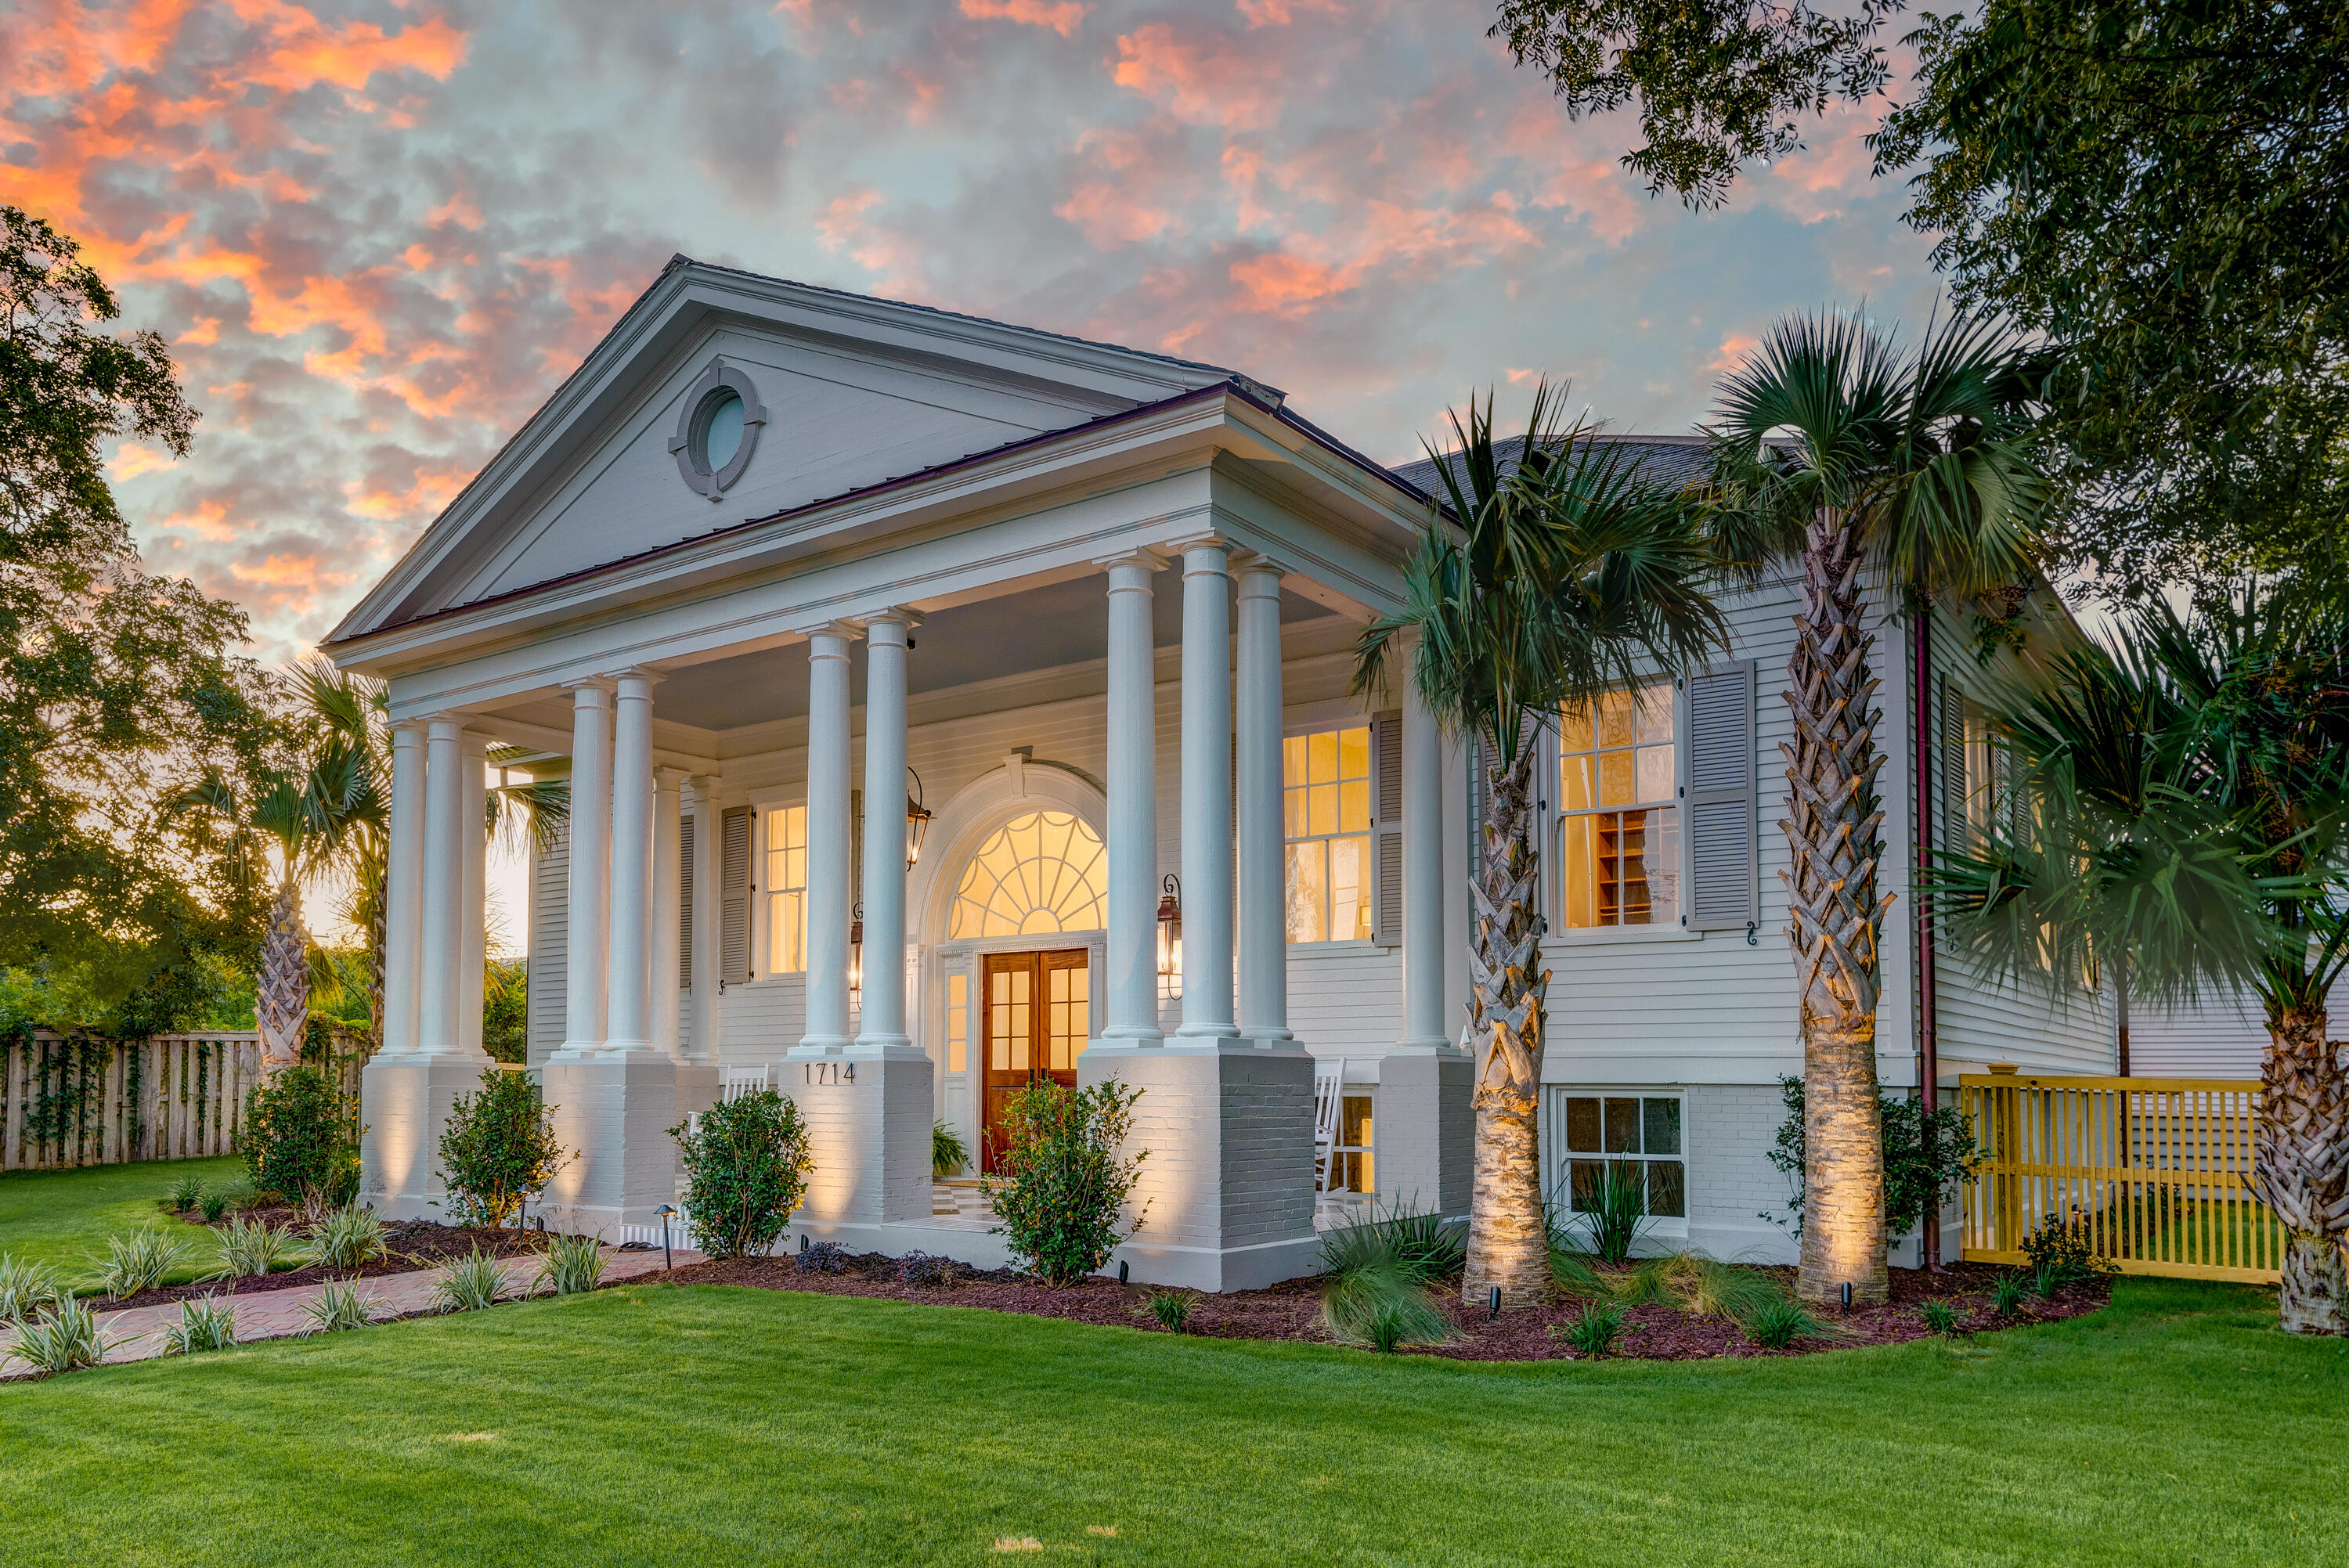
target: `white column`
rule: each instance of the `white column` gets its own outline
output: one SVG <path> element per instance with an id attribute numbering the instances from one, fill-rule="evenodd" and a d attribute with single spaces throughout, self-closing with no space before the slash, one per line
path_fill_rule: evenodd
<path id="1" fill-rule="evenodd" d="M 719 911 L 719 837 L 721 826 L 718 795 L 720 779 L 711 776 L 698 776 L 689 780 L 695 805 L 693 855 L 692 1023 L 690 1047 L 694 1061 L 713 1063 L 717 1057 Z"/>
<path id="2" fill-rule="evenodd" d="M 391 727 L 392 775 L 386 889 L 385 972 L 381 1050 L 388 1055 L 413 1054 L 419 1047 L 422 929 L 422 886 L 425 858 L 427 763 L 426 726 L 419 719 L 396 723 Z"/>
<path id="3" fill-rule="evenodd" d="M 890 609 L 874 616 L 866 625 L 867 664 L 865 690 L 863 888 L 864 975 L 861 1026 L 857 1038 L 859 1047 L 906 1047 L 905 959 L 905 946 L 906 636 L 916 618 L 907 612 Z"/>
<path id="4" fill-rule="evenodd" d="M 1233 900 L 1231 668 L 1228 544 L 1215 539 L 1187 543 L 1184 549 L 1184 627 L 1181 694 L 1182 798 L 1180 805 L 1184 935 L 1184 992 L 1178 1037 L 1200 1040 L 1237 1037 L 1233 1004 Z"/>
<path id="5" fill-rule="evenodd" d="M 1445 975 L 1444 835 L 1444 748 L 1439 726 L 1420 697 L 1406 664 L 1398 682 L 1402 691 L 1403 767 L 1403 903 L 1402 924 L 1404 998 L 1401 1046 L 1413 1048 L 1449 1047 L 1451 1037 L 1445 1026 Z"/>
<path id="6" fill-rule="evenodd" d="M 490 739 L 477 731 L 467 731 L 460 750 L 460 820 L 463 861 L 460 903 L 460 980 L 462 990 L 459 1004 L 457 1036 L 460 1054 L 482 1056 L 482 1028 L 485 986 L 487 897 L 486 892 L 486 758 Z"/>
<path id="7" fill-rule="evenodd" d="M 1164 1043 L 1158 1021 L 1155 920 L 1159 886 L 1155 780 L 1154 645 L 1152 577 L 1164 562 L 1155 552 L 1142 552 L 1109 561 L 1106 717 L 1107 855 L 1108 870 L 1103 1039 L 1112 1043 L 1150 1047 Z"/>
<path id="8" fill-rule="evenodd" d="M 1287 1022 L 1286 883 L 1283 822 L 1283 707 L 1278 587 L 1286 568 L 1277 561 L 1257 556 L 1240 568 L 1237 597 L 1237 802 L 1239 1013 L 1240 1035 L 1261 1043 L 1293 1039 Z"/>
<path id="9" fill-rule="evenodd" d="M 631 669 L 616 675 L 611 805 L 607 1049 L 645 1050 L 651 1048 L 651 954 L 650 940 L 653 796 L 652 757 L 652 688 L 661 677 L 648 671 Z"/>
<path id="10" fill-rule="evenodd" d="M 435 717 L 429 722 L 421 913 L 422 934 L 419 989 L 419 1051 L 427 1055 L 454 1054 L 459 1051 L 458 1025 L 461 989 L 463 851 L 462 724 L 455 719 Z"/>
<path id="11" fill-rule="evenodd" d="M 650 1038 L 654 1050 L 681 1060 L 679 1037 L 682 882 L 680 789 L 686 776 L 681 769 L 665 768 L 655 770 L 652 823 Z"/>
<path id="12" fill-rule="evenodd" d="M 816 629 L 809 634 L 810 680 L 807 763 L 807 964 L 805 1031 L 800 1043 L 802 1049 L 837 1050 L 848 1046 L 848 944 L 850 909 L 850 704 L 849 641 L 855 629 L 844 622 Z"/>
<path id="13" fill-rule="evenodd" d="M 587 681 L 572 686 L 574 706 L 568 846 L 568 903 L 566 941 L 566 1053 L 596 1050 L 606 1035 L 611 779 L 610 694 L 603 681 Z"/>

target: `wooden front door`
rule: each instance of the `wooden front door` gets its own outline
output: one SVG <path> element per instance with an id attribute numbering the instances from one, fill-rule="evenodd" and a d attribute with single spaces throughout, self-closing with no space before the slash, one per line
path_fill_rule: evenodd
<path id="1" fill-rule="evenodd" d="M 981 1171 L 995 1171 L 1005 1140 L 1006 1109 L 1012 1095 L 1038 1078 L 1048 1078 L 1068 1088 L 1076 1087 L 1076 1059 L 1083 1052 L 1090 1032 L 1089 952 L 1082 949 L 990 954 L 984 958 L 986 1042 Z"/>

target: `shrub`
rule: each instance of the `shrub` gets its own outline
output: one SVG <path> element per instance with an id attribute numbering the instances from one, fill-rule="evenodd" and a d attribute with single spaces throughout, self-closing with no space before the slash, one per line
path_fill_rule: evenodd
<path id="1" fill-rule="evenodd" d="M 1959 1184 L 1975 1181 L 1983 1161 L 1971 1122 L 1962 1110 L 1952 1107 L 1928 1111 L 1920 1099 L 1879 1092 L 1882 1150 L 1889 1235 L 1896 1239 L 1908 1235 L 1928 1213 L 1938 1211 Z M 1791 1202 L 1786 1212 L 1764 1212 L 1758 1216 L 1801 1234 L 1806 1163 L 1805 1085 L 1799 1077 L 1782 1078 L 1782 1103 L 1787 1112 L 1766 1158 L 1788 1178 Z"/>
<path id="2" fill-rule="evenodd" d="M 1037 1079 L 1009 1098 L 1007 1108 L 1008 1134 L 1000 1171 L 1004 1181 L 990 1195 L 994 1212 L 1002 1222 L 993 1229 L 1029 1270 L 1051 1285 L 1073 1284 L 1101 1268 L 1119 1243 L 1141 1228 L 1141 1215 L 1122 1227 L 1125 1206 L 1148 1152 L 1123 1153 L 1140 1089 L 1126 1089 L 1113 1078 L 1086 1088 L 1070 1090 L 1048 1079 Z"/>
<path id="3" fill-rule="evenodd" d="M 685 1206 L 698 1246 L 712 1259 L 767 1255 L 803 1199 L 812 1164 L 806 1130 L 795 1103 L 770 1088 L 717 1104 L 699 1117 L 696 1128 L 670 1128 L 686 1181 Z"/>
<path id="4" fill-rule="evenodd" d="M 307 1243 L 313 1262 L 327 1267 L 356 1268 L 384 1259 L 388 1253 L 387 1228 L 372 1209 L 356 1206 L 330 1211 L 313 1227 Z"/>
<path id="5" fill-rule="evenodd" d="M 233 1279 L 265 1276 L 292 1257 L 296 1247 L 291 1227 L 273 1226 L 265 1222 L 239 1218 L 214 1231 L 220 1267 L 211 1277 L 214 1279 Z"/>
<path id="6" fill-rule="evenodd" d="M 1644 1183 L 1638 1175 L 1609 1165 L 1583 1195 L 1585 1208 L 1573 1217 L 1581 1223 L 1589 1250 L 1603 1263 L 1617 1264 L 1626 1261 L 1648 1222 Z"/>
<path id="7" fill-rule="evenodd" d="M 605 1262 L 599 1237 L 585 1235 L 560 1235 L 553 1237 L 533 1287 L 534 1291 L 543 1286 L 560 1296 L 594 1291 L 599 1284 Z"/>
<path id="8" fill-rule="evenodd" d="M 1149 1308 L 1162 1329 L 1176 1335 L 1186 1332 L 1188 1319 L 1195 1302 L 1191 1293 L 1179 1290 L 1159 1290 L 1152 1293 L 1149 1298 Z"/>
<path id="9" fill-rule="evenodd" d="M 933 1122 L 932 1161 L 934 1178 L 942 1179 L 952 1175 L 965 1167 L 968 1159 L 968 1151 L 959 1134 L 942 1121 Z"/>
<path id="10" fill-rule="evenodd" d="M 297 1065 L 282 1070 L 247 1093 L 241 1142 L 254 1188 L 287 1193 L 298 1204 L 305 1220 L 315 1221 L 323 1210 L 335 1205 L 343 1187 L 357 1181 L 356 1105 L 318 1070 Z"/>
<path id="11" fill-rule="evenodd" d="M 1955 1337 L 1961 1332 L 1959 1315 L 1949 1303 L 1940 1301 L 1929 1301 L 1920 1307 L 1920 1316 L 1929 1332 L 1947 1337 Z"/>
<path id="12" fill-rule="evenodd" d="M 460 1224 L 493 1228 L 502 1226 L 517 1212 L 523 1193 L 537 1191 L 571 1158 L 554 1138 L 550 1108 L 544 1107 L 540 1088 L 526 1073 L 507 1071 L 492 1065 L 482 1071 L 480 1091 L 455 1099 L 439 1145 L 451 1216 Z"/>
<path id="13" fill-rule="evenodd" d="M 95 1283 L 103 1295 L 116 1301 L 160 1285 L 166 1274 L 188 1263 L 194 1249 L 189 1242 L 149 1226 L 126 1237 L 117 1235 L 109 1239 L 109 1257 L 98 1263 Z"/>
<path id="14" fill-rule="evenodd" d="M 1614 1303 L 1588 1303 L 1574 1320 L 1552 1329 L 1552 1334 L 1580 1354 L 1596 1359 L 1614 1354 L 1624 1330 L 1624 1308 Z"/>
<path id="15" fill-rule="evenodd" d="M 1427 1286 L 1436 1279 L 1441 1258 L 1413 1245 L 1412 1232 L 1372 1217 L 1336 1226 L 1321 1239 L 1321 1260 L 1324 1280 L 1321 1306 L 1323 1321 L 1334 1336 L 1353 1344 L 1375 1344 L 1382 1334 L 1390 1349 L 1396 1344 L 1437 1344 L 1453 1337 L 1453 1326 L 1428 1295 Z"/>
<path id="16" fill-rule="evenodd" d="M 43 1374 L 55 1374 L 98 1365 L 116 1342 L 101 1335 L 93 1311 L 68 1293 L 33 1320 L 21 1325 L 10 1353 Z"/>
<path id="17" fill-rule="evenodd" d="M 201 1300 L 182 1300 L 179 1323 L 166 1326 L 164 1333 L 164 1355 L 183 1355 L 230 1348 L 237 1343 L 233 1302 L 217 1302 L 209 1295 Z"/>
<path id="18" fill-rule="evenodd" d="M 2074 1280 L 2106 1277 L 2116 1272 L 2114 1264 L 2096 1253 L 2090 1217 L 2075 1210 L 2068 1218 L 2053 1212 L 2046 1215 L 2039 1227 L 2023 1241 L 2021 1248 L 2034 1275 L 2051 1271 L 2055 1285 Z M 2042 1290 L 2042 1295 L 2052 1295 L 2052 1290 Z"/>
<path id="19" fill-rule="evenodd" d="M 203 1189 L 202 1178 L 191 1174 L 183 1174 L 176 1181 L 171 1191 L 171 1201 L 175 1211 L 184 1212 L 196 1207 L 202 1196 Z"/>
<path id="20" fill-rule="evenodd" d="M 2010 1273 L 2001 1274 L 1993 1280 L 1991 1290 L 1991 1301 L 1993 1311 L 2000 1316 L 2011 1316 L 2021 1305 L 2024 1293 L 2023 1283 L 2019 1276 Z"/>
<path id="21" fill-rule="evenodd" d="M 1831 1337 L 1832 1331 L 1795 1303 L 1781 1300 L 1763 1308 L 1741 1325 L 1746 1336 L 1753 1343 L 1768 1349 L 1784 1349 L 1800 1338 Z"/>
<path id="22" fill-rule="evenodd" d="M 947 1257 L 915 1252 L 904 1255 L 899 1261 L 898 1278 L 901 1283 L 931 1286 L 951 1285 L 955 1280 L 956 1264 Z"/>
<path id="23" fill-rule="evenodd" d="M 362 1294 L 357 1282 L 330 1282 L 301 1307 L 305 1325 L 300 1332 L 305 1336 L 370 1326 L 382 1305 L 380 1298 L 371 1294 Z"/>
<path id="24" fill-rule="evenodd" d="M 504 1289 L 504 1279 L 496 1258 L 474 1246 L 464 1258 L 447 1265 L 435 1284 L 432 1300 L 435 1309 L 443 1313 L 482 1309 L 495 1305 Z"/>
<path id="25" fill-rule="evenodd" d="M 843 1244 L 831 1242 L 817 1242 L 804 1248 L 796 1255 L 795 1264 L 796 1271 L 802 1274 L 838 1274 L 846 1272 L 851 1255 Z"/>
<path id="26" fill-rule="evenodd" d="M 57 1272 L 52 1265 L 0 1253 L 0 1324 L 25 1322 L 43 1308 L 56 1306 L 63 1298 Z"/>

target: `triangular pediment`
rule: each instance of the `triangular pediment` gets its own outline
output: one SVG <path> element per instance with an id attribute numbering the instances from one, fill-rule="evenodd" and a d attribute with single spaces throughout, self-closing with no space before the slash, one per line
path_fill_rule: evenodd
<path id="1" fill-rule="evenodd" d="M 678 258 L 336 630 L 336 642 L 485 600 L 502 599 L 711 532 L 845 495 L 1232 378 L 1218 368 L 696 263 Z"/>

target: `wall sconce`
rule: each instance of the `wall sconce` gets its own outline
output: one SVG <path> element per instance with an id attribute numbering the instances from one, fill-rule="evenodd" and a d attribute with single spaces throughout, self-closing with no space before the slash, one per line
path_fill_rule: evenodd
<path id="1" fill-rule="evenodd" d="M 853 1001 L 861 995 L 862 983 L 862 905 L 861 901 L 854 905 L 851 929 L 848 975 L 848 987 Z"/>
<path id="2" fill-rule="evenodd" d="M 906 818 L 906 868 L 910 872 L 917 861 L 923 840 L 934 814 L 922 804 L 922 788 L 918 774 L 909 766 L 907 769 L 913 787 L 908 796 Z"/>
<path id="3" fill-rule="evenodd" d="M 1179 1000 L 1182 995 L 1182 973 L 1180 877 L 1170 872 L 1162 882 L 1162 895 L 1157 913 L 1157 965 L 1161 995 L 1164 1000 Z"/>

